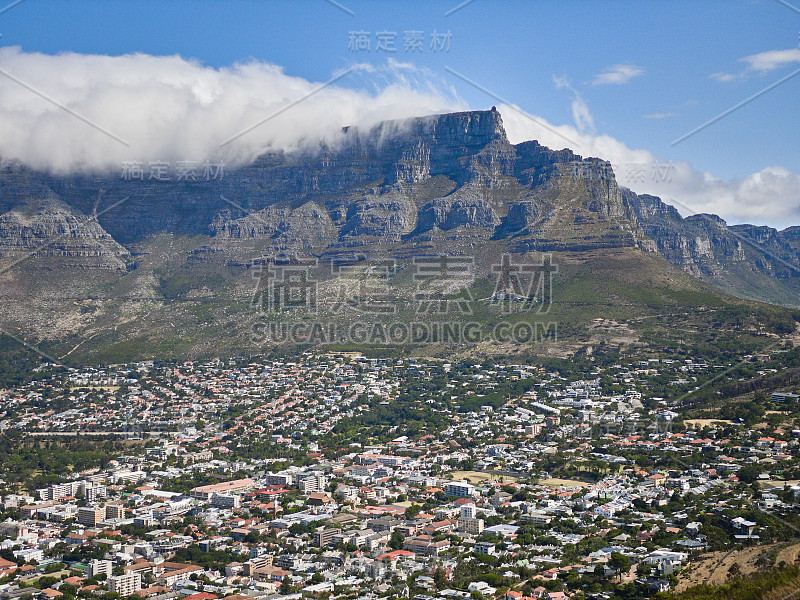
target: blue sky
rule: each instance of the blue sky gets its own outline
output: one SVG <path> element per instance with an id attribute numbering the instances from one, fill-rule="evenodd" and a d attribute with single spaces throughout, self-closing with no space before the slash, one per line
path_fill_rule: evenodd
<path id="1" fill-rule="evenodd" d="M 663 161 L 686 162 L 696 174 L 710 173 L 732 185 L 767 168 L 781 168 L 794 175 L 800 172 L 800 75 L 790 79 L 676 145 L 673 141 L 800 68 L 800 11 L 777 0 L 714 2 L 506 2 L 475 0 L 448 14 L 461 2 L 376 2 L 308 0 L 293 2 L 253 1 L 77 1 L 26 0 L 0 14 L 1 45 L 19 47 L 23 53 L 117 55 L 140 53 L 158 56 L 176 54 L 213 69 L 254 61 L 282 66 L 286 75 L 320 83 L 356 63 L 383 67 L 390 59 L 411 65 L 417 77 L 452 94 L 470 108 L 485 109 L 504 100 L 556 126 L 570 126 L 584 136 L 612 138 L 627 148 L 646 150 Z M 338 87 L 359 89 L 382 85 L 383 79 L 363 71 L 336 81 Z M 792 181 L 776 188 L 792 206 L 784 219 L 792 220 L 800 203 Z M 405 51 L 403 47 L 407 31 L 423 32 L 422 51 Z M 377 50 L 378 32 L 394 32 L 395 53 Z M 348 45 L 354 32 L 366 32 L 371 50 L 354 51 Z M 696 190 L 682 202 L 708 205 L 723 213 L 711 200 L 703 203 Z M 432 33 L 448 35 L 440 39 L 448 48 L 431 49 Z M 453 74 L 453 70 L 486 89 L 490 95 Z M 770 222 L 768 210 L 761 221 Z"/>

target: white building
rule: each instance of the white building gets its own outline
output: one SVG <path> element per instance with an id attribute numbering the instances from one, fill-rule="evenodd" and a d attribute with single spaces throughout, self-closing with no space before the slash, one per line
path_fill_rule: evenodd
<path id="1" fill-rule="evenodd" d="M 109 578 L 109 590 L 111 593 L 115 593 L 122 597 L 128 596 L 141 589 L 142 589 L 142 578 L 140 573 L 136 572 L 131 572 L 126 574 Z"/>
<path id="2" fill-rule="evenodd" d="M 109 560 L 94 560 L 89 563 L 89 576 L 94 577 L 101 574 L 105 574 L 109 578 L 111 578 L 113 569 L 113 562 Z"/>
<path id="3" fill-rule="evenodd" d="M 222 507 L 240 508 L 241 504 L 241 498 L 239 495 L 215 493 L 211 496 L 211 506 Z"/>
<path id="4" fill-rule="evenodd" d="M 445 492 L 447 495 L 461 497 L 471 497 L 475 496 L 475 486 L 469 483 L 453 482 L 448 482 L 445 487 Z"/>
<path id="5" fill-rule="evenodd" d="M 324 492 L 327 481 L 326 477 L 323 475 L 313 475 L 300 481 L 299 488 L 306 493 L 318 491 Z"/>

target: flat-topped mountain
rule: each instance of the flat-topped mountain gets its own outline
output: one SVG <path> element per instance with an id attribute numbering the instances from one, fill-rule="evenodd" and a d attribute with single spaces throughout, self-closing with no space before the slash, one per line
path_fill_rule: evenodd
<path id="1" fill-rule="evenodd" d="M 681 216 L 661 199 L 620 188 L 608 161 L 578 156 L 569 150 L 550 150 L 534 140 L 514 145 L 508 141 L 500 115 L 495 108 L 383 123 L 369 130 L 346 128 L 337 140 L 296 151 L 267 153 L 247 167 L 197 165 L 180 173 L 175 164 L 155 174 L 145 163 L 137 174 L 122 164 L 118 172 L 56 176 L 13 164 L 0 166 L 0 269 L 15 264 L 1 275 L 5 323 L 16 322 L 21 333 L 27 326 L 41 335 L 48 325 L 56 335 L 106 329 L 142 319 L 142 301 L 160 305 L 178 300 L 216 302 L 221 306 L 245 298 L 252 283 L 247 272 L 255 259 L 271 255 L 311 256 L 320 260 L 389 258 L 404 262 L 417 255 L 452 254 L 476 257 L 477 276 L 491 276 L 491 259 L 506 251 L 520 256 L 543 252 L 569 253 L 578 260 L 608 254 L 634 256 L 650 263 L 664 259 L 687 274 L 739 297 L 796 306 L 800 267 L 800 227 L 782 231 L 748 225 L 729 225 L 714 215 Z M 104 313 L 112 304 L 119 316 Z M 675 274 L 661 279 L 687 281 Z"/>

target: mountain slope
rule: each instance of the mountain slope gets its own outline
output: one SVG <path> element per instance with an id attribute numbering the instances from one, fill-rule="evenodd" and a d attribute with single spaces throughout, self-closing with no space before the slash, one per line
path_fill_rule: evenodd
<path id="1" fill-rule="evenodd" d="M 741 305 L 761 316 L 739 326 L 758 329 L 758 318 L 787 327 L 788 312 L 728 298 L 714 289 L 749 299 L 795 305 L 800 265 L 800 227 L 782 231 L 743 225 L 729 227 L 716 216 L 683 217 L 659 199 L 618 187 L 609 162 L 544 147 L 534 141 L 510 145 L 496 109 L 383 123 L 369 131 L 345 130 L 339 145 L 266 155 L 244 168 L 197 172 L 187 179 L 170 170 L 166 177 L 134 179 L 117 173 L 56 177 L 9 163 L 0 168 L 0 322 L 6 330 L 51 343 L 60 355 L 121 358 L 169 353 L 187 355 L 259 350 L 264 342 L 253 338 L 254 323 L 264 317 L 250 304 L 263 281 L 263 256 L 312 259 L 319 302 L 314 318 L 354 324 L 367 318 L 356 310 L 342 311 L 338 275 L 346 273 L 364 281 L 374 264 L 393 264 L 378 292 L 396 319 L 407 323 L 455 317 L 419 315 L 414 306 L 419 294 L 418 260 L 442 255 L 460 257 L 468 262 L 467 294 L 473 310 L 456 318 L 490 327 L 502 322 L 557 322 L 563 347 L 595 342 L 648 343 L 644 320 L 678 314 L 717 313 Z M 498 267 L 509 253 L 514 263 L 541 264 L 543 252 L 551 252 L 556 269 L 550 313 L 521 313 L 518 306 L 498 306 L 492 300 L 498 289 Z M 292 323 L 307 318 L 296 311 L 267 318 Z M 701 318 L 685 325 L 697 333 L 710 321 Z M 17 264 L 41 242 L 49 245 Z M 624 325 L 608 326 L 594 319 L 613 320 Z M 666 338 L 672 338 L 668 327 L 656 328 Z"/>

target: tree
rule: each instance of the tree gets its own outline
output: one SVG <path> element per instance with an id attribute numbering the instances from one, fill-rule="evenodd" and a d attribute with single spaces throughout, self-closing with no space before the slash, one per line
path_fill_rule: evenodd
<path id="1" fill-rule="evenodd" d="M 422 508 L 420 505 L 413 504 L 406 508 L 404 515 L 407 520 L 412 520 L 421 512 Z"/>
<path id="2" fill-rule="evenodd" d="M 388 546 L 394 550 L 398 550 L 403 549 L 404 537 L 401 533 L 397 531 L 393 531 L 391 535 Z"/>
<path id="3" fill-rule="evenodd" d="M 280 593 L 284 595 L 287 595 L 291 593 L 293 588 L 290 577 L 286 575 L 283 579 L 279 589 Z"/>
<path id="4" fill-rule="evenodd" d="M 46 566 L 45 569 L 45 573 L 48 574 L 54 573 L 63 569 L 64 569 L 65 565 L 62 563 L 58 562 L 56 563 L 52 563 Z"/>
<path id="5" fill-rule="evenodd" d="M 41 577 L 36 581 L 35 586 L 40 589 L 44 589 L 49 587 L 58 582 L 59 580 L 58 578 L 51 576 L 45 576 Z"/>
<path id="6" fill-rule="evenodd" d="M 612 552 L 609 562 L 609 567 L 613 569 L 619 576 L 620 580 L 621 580 L 623 572 L 627 572 L 631 566 L 630 558 L 618 552 Z"/>
<path id="7" fill-rule="evenodd" d="M 442 589 L 446 587 L 448 582 L 447 581 L 446 574 L 445 570 L 441 568 L 437 568 L 433 575 L 434 583 L 437 589 Z"/>
<path id="8" fill-rule="evenodd" d="M 738 470 L 736 474 L 740 481 L 747 484 L 751 484 L 756 481 L 761 470 L 756 464 L 750 464 L 742 467 Z"/>
<path id="9" fill-rule="evenodd" d="M 252 544 L 258 543 L 260 539 L 259 533 L 255 530 L 250 530 L 244 538 L 244 542 Z"/>

